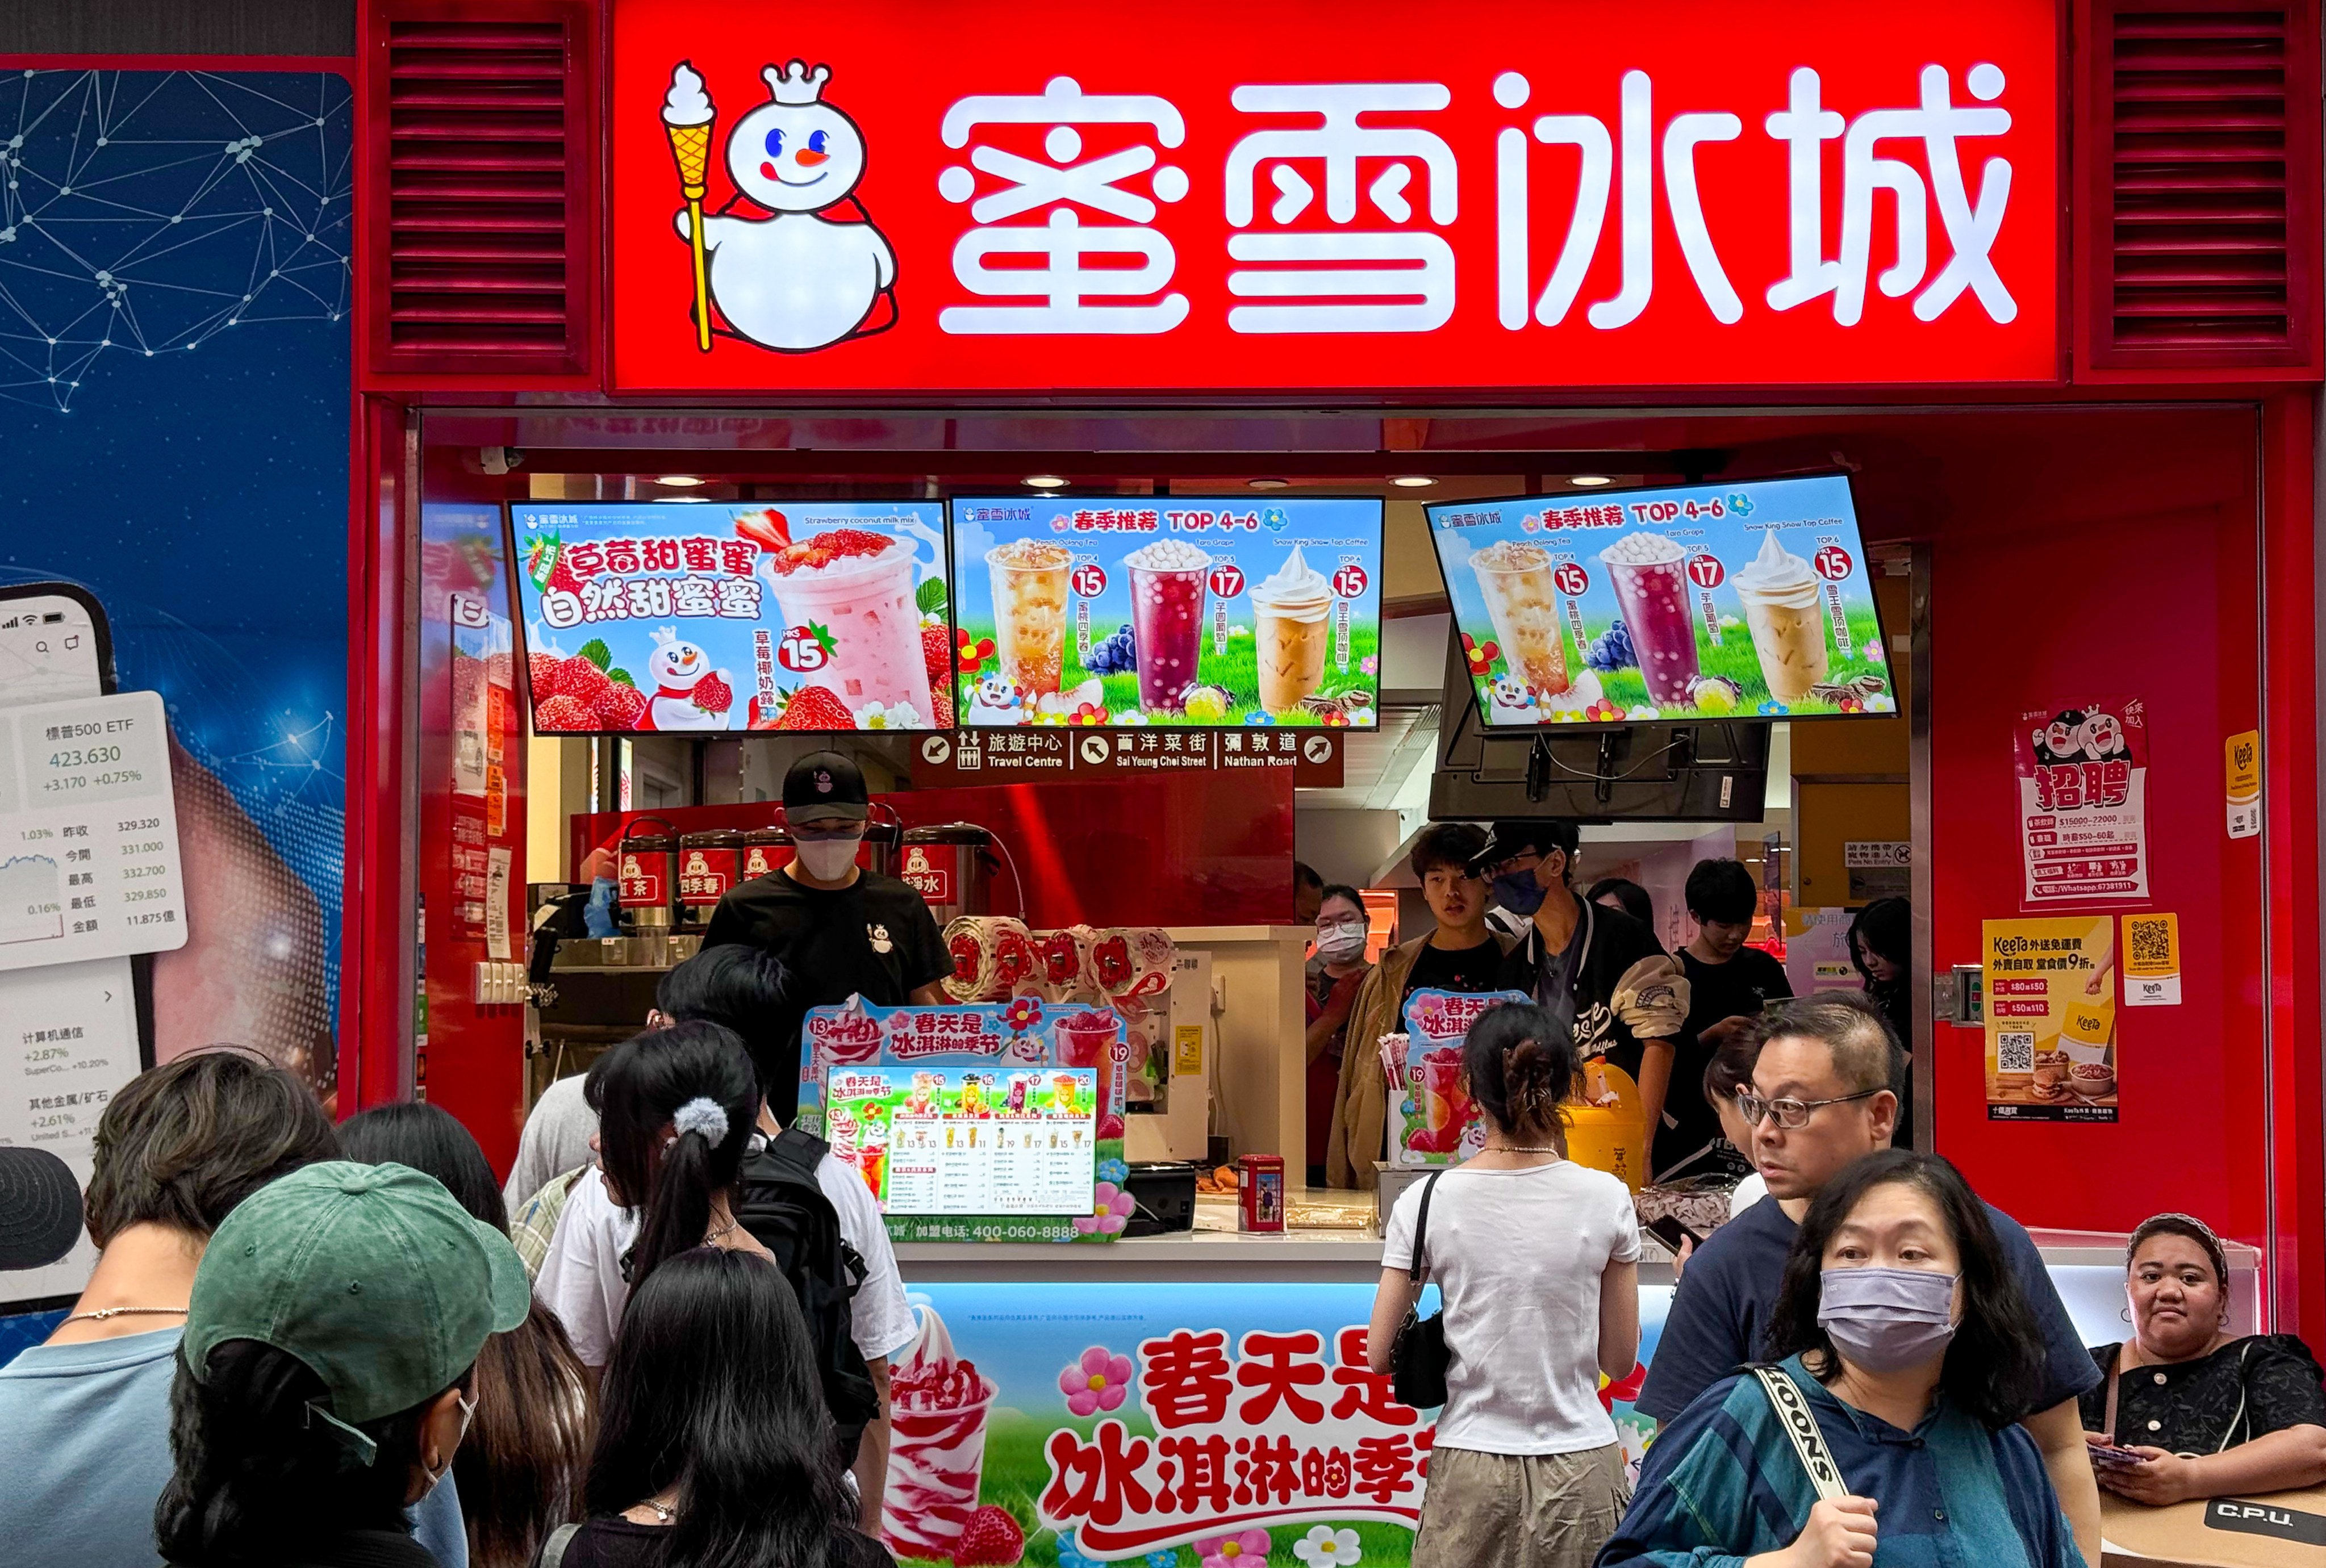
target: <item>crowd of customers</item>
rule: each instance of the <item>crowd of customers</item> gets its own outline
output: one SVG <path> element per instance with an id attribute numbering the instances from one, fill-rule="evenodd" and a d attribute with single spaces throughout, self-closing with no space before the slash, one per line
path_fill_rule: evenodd
<path id="1" fill-rule="evenodd" d="M 1688 883 L 1692 940 L 1654 970 L 1621 886 L 1571 893 L 1572 837 L 1440 825 L 1412 853 L 1435 929 L 1365 962 L 1356 895 L 1318 885 L 1325 986 L 1309 1038 L 1339 1036 L 1325 1162 L 1344 1181 L 1387 1110 L 1369 1045 L 1416 984 L 1525 994 L 1481 1013 L 1461 1051 L 1484 1146 L 1404 1191 L 1389 1212 L 1365 1359 L 1408 1393 L 1428 1366 L 1443 1377 L 1412 1561 L 1428 1568 L 1698 1568 L 1752 1561 L 1761 1568 L 2077 1568 L 2099 1562 L 2101 1497 L 2153 1506 L 2326 1485 L 2326 1387 L 2301 1340 L 2233 1333 L 2228 1248 L 2197 1217 L 2158 1214 L 2130 1238 L 2122 1342 L 2086 1344 L 2027 1233 L 1938 1155 L 1899 1147 L 1907 1057 L 1882 995 L 1788 997 L 1780 970 L 1744 944 L 1754 890 L 1735 862 L 1707 861 Z M 787 980 L 775 959 L 730 944 L 673 970 L 643 1030 L 537 1103 L 506 1186 L 458 1119 L 425 1103 L 374 1108 L 335 1127 L 302 1083 L 249 1050 L 217 1046 L 141 1074 L 106 1108 L 81 1208 L 98 1258 L 86 1287 L 48 1338 L 0 1371 L 0 1554 L 76 1568 L 872 1568 L 880 1563 L 889 1362 L 916 1334 L 880 1214 L 861 1178 L 768 1109 L 771 1079 L 798 1071 L 772 1028 Z M 1641 1358 L 1640 1226 L 1625 1183 L 1567 1158 L 1567 1127 L 1588 1054 L 1664 1052 L 1704 1102 L 1661 1119 L 1682 1164 L 1752 1172 L 1685 1267 L 1633 1404 L 1660 1428 L 1633 1485 L 1605 1387 L 1633 1379 Z M 1518 887 L 1533 905 L 1521 933 L 1488 923 L 1489 886 Z M 1889 934 L 1852 933 L 1869 972 Z"/>

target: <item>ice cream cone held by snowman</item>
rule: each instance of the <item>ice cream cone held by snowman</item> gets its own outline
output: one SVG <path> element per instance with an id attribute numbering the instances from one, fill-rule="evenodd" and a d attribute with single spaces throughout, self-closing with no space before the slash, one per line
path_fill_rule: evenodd
<path id="1" fill-rule="evenodd" d="M 883 329 L 895 320 L 893 250 L 852 195 L 865 171 L 867 148 L 861 130 L 848 116 L 821 98 L 831 68 L 797 60 L 761 70 L 771 97 L 737 121 L 726 141 L 724 164 L 738 194 L 716 213 L 704 214 L 708 155 L 716 114 L 702 78 L 687 61 L 676 65 L 662 111 L 685 204 L 673 221 L 693 255 L 697 347 L 708 352 L 714 331 L 781 352 L 808 352 Z"/>

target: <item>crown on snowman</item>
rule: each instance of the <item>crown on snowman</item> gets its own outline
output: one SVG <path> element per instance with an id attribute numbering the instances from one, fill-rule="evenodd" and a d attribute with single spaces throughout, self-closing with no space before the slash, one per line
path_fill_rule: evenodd
<path id="1" fill-rule="evenodd" d="M 773 65 L 764 68 L 761 74 L 770 89 L 772 101 L 778 104 L 805 105 L 819 101 L 822 85 L 832 76 L 829 65 L 818 64 L 811 70 L 802 60 L 795 59 L 779 70 Z"/>

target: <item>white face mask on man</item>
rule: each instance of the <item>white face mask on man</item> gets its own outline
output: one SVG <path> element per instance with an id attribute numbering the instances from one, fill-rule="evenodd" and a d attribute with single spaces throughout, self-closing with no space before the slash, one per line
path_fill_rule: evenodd
<path id="1" fill-rule="evenodd" d="M 835 882 L 843 878 L 858 855 L 861 837 L 851 837 L 823 840 L 796 839 L 795 848 L 799 864 L 806 874 L 821 882 Z"/>

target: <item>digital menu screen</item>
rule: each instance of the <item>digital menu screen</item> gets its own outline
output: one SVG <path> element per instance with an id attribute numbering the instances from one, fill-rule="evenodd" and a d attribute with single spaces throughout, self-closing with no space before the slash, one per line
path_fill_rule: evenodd
<path id="1" fill-rule="evenodd" d="M 1089 1215 L 1093 1205 L 1097 1163 L 1097 1073 L 1095 1070 L 1042 1065 L 999 1066 L 984 1069 L 891 1066 L 832 1069 L 826 1080 L 826 1127 L 835 1158 L 859 1170 L 886 1213 L 895 1215 Z"/>
<path id="2" fill-rule="evenodd" d="M 668 731 L 926 729 L 950 727 L 950 644 L 942 505 L 935 502 L 795 502 L 719 504 L 526 502 L 509 507 L 535 729 L 544 732 L 648 733 Z"/>
<path id="3" fill-rule="evenodd" d="M 1839 475 L 1579 496 L 1431 504 L 1424 507 L 1482 716 L 1489 728 L 1534 728 L 1551 724 L 1894 713 L 1897 700 L 1847 479 Z"/>
<path id="4" fill-rule="evenodd" d="M 1382 507 L 1380 499 L 1020 496 L 955 498 L 950 523 L 959 589 L 956 710 L 967 725 L 999 727 L 1029 724 L 1372 727 L 1377 720 Z"/>

